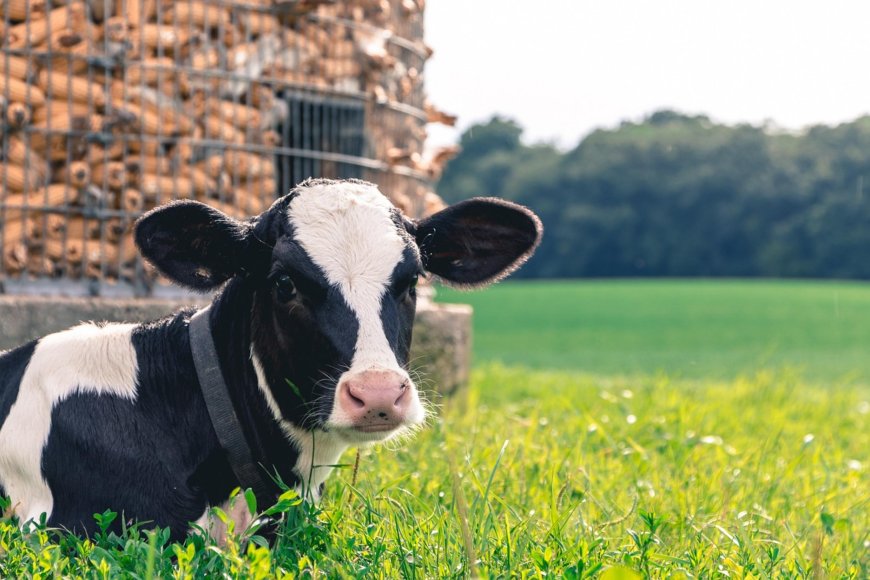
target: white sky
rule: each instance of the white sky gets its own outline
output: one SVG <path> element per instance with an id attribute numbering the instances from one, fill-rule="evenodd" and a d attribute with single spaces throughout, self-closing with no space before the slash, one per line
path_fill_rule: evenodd
<path id="1" fill-rule="evenodd" d="M 818 123 L 837 124 L 870 112 L 870 0 L 739 0 L 427 0 L 426 39 L 436 52 L 426 67 L 426 87 L 432 102 L 442 109 L 460 115 L 459 130 L 498 113 L 514 118 L 525 128 L 526 141 L 553 141 L 570 148 L 595 127 L 614 127 L 624 119 L 639 120 L 646 114 L 665 107 L 689 113 L 705 113 L 717 121 L 763 123 L 766 119 L 791 130 Z M 430 145 L 456 141 L 459 132 L 430 126 Z"/>

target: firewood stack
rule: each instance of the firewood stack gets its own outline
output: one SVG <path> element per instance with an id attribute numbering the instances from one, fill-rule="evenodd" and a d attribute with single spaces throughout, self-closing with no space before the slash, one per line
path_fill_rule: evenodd
<path id="1" fill-rule="evenodd" d="M 86 0 L 0 0 L 0 222 L 1 276 L 12 278 L 27 276 L 152 282 L 153 276 L 138 259 L 131 238 L 131 225 L 142 212 L 175 198 L 199 199 L 239 218 L 257 214 L 293 184 L 281 182 L 277 166 L 312 152 L 323 177 L 342 177 L 340 166 L 354 163 L 318 141 L 322 128 L 313 121 L 301 122 L 288 112 L 286 94 L 315 101 L 336 97 L 365 104 L 365 149 L 360 157 L 360 176 L 376 182 L 409 215 L 420 215 L 442 206 L 430 186 L 454 151 L 449 148 L 424 157 L 423 145 L 428 121 L 452 124 L 456 120 L 425 102 L 422 70 L 431 51 L 422 41 L 423 0 Z"/>

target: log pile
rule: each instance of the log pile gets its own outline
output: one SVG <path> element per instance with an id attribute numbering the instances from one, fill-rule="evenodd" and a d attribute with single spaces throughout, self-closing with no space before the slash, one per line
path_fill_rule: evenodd
<path id="1" fill-rule="evenodd" d="M 174 198 L 200 199 L 240 218 L 262 212 L 288 184 L 280 182 L 276 169 L 276 148 L 285 147 L 287 133 L 315 129 L 295 126 L 282 95 L 292 92 L 311 96 L 350 95 L 366 103 L 366 156 L 382 163 L 382 170 L 368 170 L 364 177 L 380 183 L 396 204 L 412 215 L 439 208 L 440 201 L 429 188 L 454 150 L 447 149 L 423 156 L 426 122 L 455 123 L 455 119 L 424 102 L 422 68 L 431 51 L 422 41 L 423 0 L 79 0 L 0 0 L 0 247 L 2 251 L 0 274 L 132 280 L 135 276 L 150 275 L 137 260 L 130 233 L 133 221 L 144 211 Z M 315 151 L 318 146 L 313 138 L 307 146 Z"/>

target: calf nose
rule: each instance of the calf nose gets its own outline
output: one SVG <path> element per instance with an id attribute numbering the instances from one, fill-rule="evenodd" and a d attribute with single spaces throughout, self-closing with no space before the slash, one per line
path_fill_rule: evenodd
<path id="1" fill-rule="evenodd" d="M 412 397 L 408 395 L 410 383 L 407 378 L 394 371 L 368 370 L 349 377 L 339 386 L 339 404 L 355 428 L 365 431 L 391 430 L 397 427 L 405 420 Z"/>

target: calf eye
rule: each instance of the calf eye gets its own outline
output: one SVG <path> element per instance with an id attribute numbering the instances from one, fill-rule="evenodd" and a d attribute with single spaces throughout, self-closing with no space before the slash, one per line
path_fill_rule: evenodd
<path id="1" fill-rule="evenodd" d="M 288 302 L 294 299 L 297 293 L 295 284 L 288 274 L 282 274 L 275 279 L 275 284 L 278 297 L 281 301 Z"/>
<path id="2" fill-rule="evenodd" d="M 408 287 L 408 294 L 413 297 L 416 293 L 416 288 L 419 280 L 419 276 L 417 275 L 410 280 Z"/>

